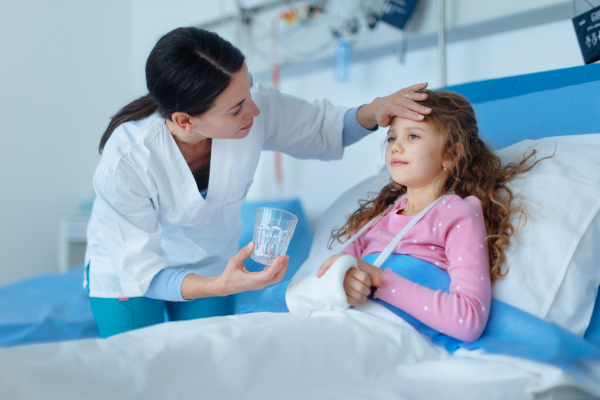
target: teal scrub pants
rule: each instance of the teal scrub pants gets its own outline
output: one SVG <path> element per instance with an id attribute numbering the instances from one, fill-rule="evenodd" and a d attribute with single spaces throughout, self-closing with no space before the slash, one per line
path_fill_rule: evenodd
<path id="1" fill-rule="evenodd" d="M 113 298 L 104 298 L 90 297 L 91 308 L 101 338 L 107 338 L 117 334 L 167 321 L 177 321 L 211 317 L 215 316 L 232 315 L 235 311 L 235 295 L 221 297 L 207 297 L 184 302 L 175 302 L 153 299 L 145 297 L 134 297 L 124 300 Z M 89 277 L 88 279 L 88 292 L 89 290 Z"/>

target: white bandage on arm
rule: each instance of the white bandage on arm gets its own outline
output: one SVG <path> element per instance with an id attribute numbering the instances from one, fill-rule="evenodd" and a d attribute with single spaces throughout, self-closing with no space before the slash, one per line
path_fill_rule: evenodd
<path id="1" fill-rule="evenodd" d="M 355 258 L 349 255 L 344 255 L 337 259 L 322 277 L 317 278 L 315 273 L 309 276 L 295 279 L 289 284 L 286 293 L 286 301 L 288 309 L 292 314 L 303 317 L 309 317 L 314 311 L 323 310 L 335 310 L 344 311 L 350 307 L 347 301 L 347 297 L 343 285 L 346 273 L 351 268 L 357 268 L 357 263 Z"/>

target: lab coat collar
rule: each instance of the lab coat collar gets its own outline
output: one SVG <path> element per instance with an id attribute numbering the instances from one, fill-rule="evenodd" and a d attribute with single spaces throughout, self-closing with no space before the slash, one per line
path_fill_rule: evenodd
<path id="1" fill-rule="evenodd" d="M 245 176 L 248 172 L 237 167 L 241 160 L 249 150 L 246 144 L 246 150 L 241 142 L 247 142 L 246 139 L 213 139 L 211 146 L 211 155 L 208 192 L 205 200 L 199 192 L 195 179 L 174 138 L 161 117 L 162 125 L 157 144 L 165 150 L 160 153 L 166 158 L 163 162 L 165 166 L 171 166 L 168 176 L 175 193 L 178 193 L 186 209 L 192 213 L 208 204 L 212 206 L 224 206 L 238 202 L 246 195 L 248 185 L 244 184 L 249 180 Z M 240 180 L 244 183 L 240 186 Z"/>

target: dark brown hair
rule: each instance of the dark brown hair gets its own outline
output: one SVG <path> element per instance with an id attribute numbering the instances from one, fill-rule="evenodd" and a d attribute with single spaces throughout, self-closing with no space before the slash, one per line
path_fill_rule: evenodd
<path id="1" fill-rule="evenodd" d="M 244 55 L 233 45 L 215 33 L 193 27 L 186 27 L 173 30 L 161 37 L 149 55 L 145 69 L 147 86 L 149 93 L 125 106 L 114 115 L 100 141 L 99 152 L 101 153 L 114 130 L 123 123 L 143 119 L 157 112 L 164 118 L 170 120 L 174 112 L 185 112 L 192 116 L 198 117 L 210 109 L 216 99 L 229 85 L 233 75 L 241 70 L 245 60 Z"/>
<path id="2" fill-rule="evenodd" d="M 468 101 L 458 94 L 441 90 L 421 90 L 429 95 L 425 101 L 418 102 L 432 109 L 431 114 L 425 116 L 424 121 L 432 125 L 438 133 L 442 135 L 442 159 L 453 160 L 447 172 L 446 180 L 443 186 L 444 193 L 453 192 L 460 197 L 475 196 L 481 200 L 486 226 L 490 265 L 490 274 L 493 281 L 505 275 L 508 270 L 508 265 L 503 273 L 502 268 L 506 261 L 505 252 L 516 229 L 509 219 L 515 213 L 528 218 L 523 206 L 513 204 L 514 196 L 507 184 L 517 176 L 530 170 L 544 158 L 534 162 L 536 151 L 532 150 L 519 163 L 512 163 L 502 166 L 500 158 L 482 141 L 478 134 L 478 128 L 474 110 Z M 391 180 L 372 200 L 360 200 L 358 210 L 351 214 L 345 225 L 332 231 L 330 242 L 330 248 L 335 240 L 341 242 L 356 232 L 369 221 L 382 213 L 402 195 L 407 191 L 407 187 Z"/>

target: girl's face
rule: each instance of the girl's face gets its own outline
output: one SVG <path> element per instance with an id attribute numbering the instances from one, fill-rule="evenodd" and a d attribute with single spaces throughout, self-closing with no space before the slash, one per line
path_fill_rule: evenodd
<path id="1" fill-rule="evenodd" d="M 229 85 L 225 90 L 215 101 L 212 107 L 204 114 L 200 118 L 190 117 L 190 122 L 195 131 L 198 135 L 192 136 L 188 142 L 197 142 L 206 138 L 223 139 L 240 139 L 246 137 L 250 131 L 253 122 L 253 118 L 259 115 L 260 111 L 252 99 L 250 89 L 253 83 L 251 76 L 245 63 L 241 70 L 233 76 Z"/>
<path id="2" fill-rule="evenodd" d="M 416 122 L 408 119 L 394 118 L 387 135 L 387 146 L 385 155 L 386 165 L 393 180 L 412 189 L 420 189 L 430 186 L 435 189 L 436 183 L 443 183 L 442 178 L 445 164 L 442 158 L 442 136 L 436 132 L 432 126 L 425 122 Z"/>

